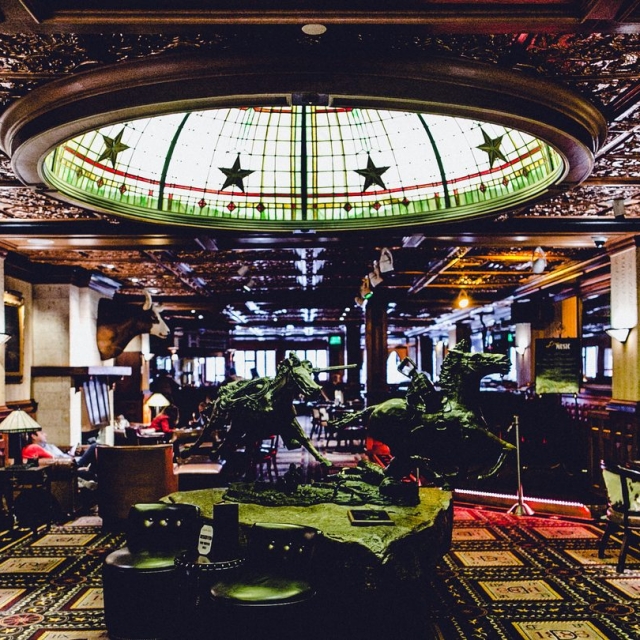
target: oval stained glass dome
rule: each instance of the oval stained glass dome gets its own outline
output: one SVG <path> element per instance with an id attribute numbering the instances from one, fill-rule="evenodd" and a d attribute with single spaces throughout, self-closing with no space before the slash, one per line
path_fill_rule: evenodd
<path id="1" fill-rule="evenodd" d="M 228 108 L 162 115 L 109 125 L 78 136 L 56 147 L 44 160 L 44 178 L 66 197 L 101 210 L 145 221 L 226 229 L 265 230 L 334 230 L 422 224 L 455 220 L 505 211 L 537 197 L 563 178 L 566 170 L 562 157 L 553 147 L 527 133 L 486 122 L 457 117 L 377 109 L 297 106 Z"/>

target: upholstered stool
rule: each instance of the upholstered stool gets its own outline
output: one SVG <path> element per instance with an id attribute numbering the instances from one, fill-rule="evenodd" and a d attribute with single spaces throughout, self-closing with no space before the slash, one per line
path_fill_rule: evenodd
<path id="1" fill-rule="evenodd" d="M 245 563 L 238 571 L 222 575 L 213 584 L 210 590 L 210 610 L 208 616 L 210 622 L 216 620 L 216 625 L 209 628 L 213 634 L 204 637 L 217 637 L 215 629 L 231 629 L 235 640 L 245 640 L 261 638 L 303 638 L 310 634 L 309 625 L 318 624 L 309 614 L 309 605 L 316 594 L 312 561 L 316 546 L 323 533 L 315 528 L 291 524 L 255 523 L 250 530 Z"/>
<path id="2" fill-rule="evenodd" d="M 199 509 L 193 505 L 153 503 L 133 505 L 127 523 L 127 545 L 109 554 L 105 559 L 102 572 L 105 622 L 111 640 L 164 640 L 180 638 L 182 622 L 180 600 L 177 590 L 177 570 L 174 562 L 177 555 L 196 546 L 199 524 Z"/>

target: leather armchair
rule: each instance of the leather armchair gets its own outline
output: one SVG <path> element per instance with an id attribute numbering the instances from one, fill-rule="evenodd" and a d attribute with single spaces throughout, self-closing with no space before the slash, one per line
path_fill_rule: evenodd
<path id="1" fill-rule="evenodd" d="M 619 573 L 623 573 L 625 569 L 626 558 L 634 532 L 640 531 L 640 471 L 626 468 L 618 465 L 601 462 L 601 468 L 606 489 L 608 502 L 606 515 L 607 525 L 598 547 L 598 557 L 603 559 L 609 538 L 616 531 L 621 529 L 623 533 L 623 539 L 616 568 Z"/>
<path id="2" fill-rule="evenodd" d="M 171 444 L 144 446 L 111 446 L 99 445 L 96 452 L 98 481 L 97 494 L 98 510 L 105 530 L 118 530 L 126 525 L 131 505 L 154 502 L 178 490 L 177 477 L 174 472 L 173 451 Z"/>

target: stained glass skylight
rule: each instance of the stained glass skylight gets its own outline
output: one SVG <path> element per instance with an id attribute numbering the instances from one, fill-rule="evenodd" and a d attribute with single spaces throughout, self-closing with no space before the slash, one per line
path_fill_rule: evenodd
<path id="1" fill-rule="evenodd" d="M 432 223 L 471 217 L 508 209 L 536 197 L 562 178 L 566 170 L 561 155 L 546 143 L 526 133 L 486 122 L 442 115 L 373 109 L 298 106 L 229 108 L 157 116 L 114 124 L 76 137 L 58 146 L 45 160 L 44 173 L 48 182 L 68 197 L 98 209 L 148 221 L 204 227 L 255 230 L 346 229 Z"/>

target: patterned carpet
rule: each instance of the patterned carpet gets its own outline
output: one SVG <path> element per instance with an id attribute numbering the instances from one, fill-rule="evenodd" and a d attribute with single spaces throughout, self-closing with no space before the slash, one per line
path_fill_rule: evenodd
<path id="1" fill-rule="evenodd" d="M 617 638 L 630 640 L 640 638 L 640 565 L 636 551 L 629 557 L 626 573 L 620 575 L 614 570 L 620 540 L 613 540 L 603 561 L 598 559 L 596 548 L 602 529 L 591 524 L 536 517 L 518 517 L 496 512 L 456 507 L 452 551 L 441 561 L 433 585 L 431 616 L 434 638 L 524 638 L 528 640 L 551 638 L 609 639 Z"/>
<path id="2" fill-rule="evenodd" d="M 414 638 L 472 639 L 526 638 L 634 639 L 640 637 L 640 562 L 636 549 L 631 553 L 626 573 L 617 575 L 614 568 L 619 540 L 614 539 L 604 561 L 597 558 L 596 547 L 602 527 L 587 523 L 536 517 L 516 517 L 493 511 L 456 507 L 452 550 L 438 566 L 431 585 L 420 596 L 425 605 Z M 102 534 L 98 518 L 89 516 L 32 536 L 27 530 L 6 532 L 0 536 L 0 639 L 87 640 L 107 638 L 103 623 L 100 566 L 105 553 L 122 545 L 122 534 Z M 342 637 L 331 633 L 331 640 Z"/>
<path id="3" fill-rule="evenodd" d="M 123 537 L 119 534 L 102 534 L 99 517 L 85 516 L 63 526 L 54 526 L 48 532 L 40 531 L 34 537 L 28 529 L 5 532 L 0 536 L 0 638 L 53 640 L 82 639 L 91 640 L 108 638 L 104 628 L 102 610 L 102 587 L 100 573 L 102 559 L 109 550 L 122 545 Z"/>

